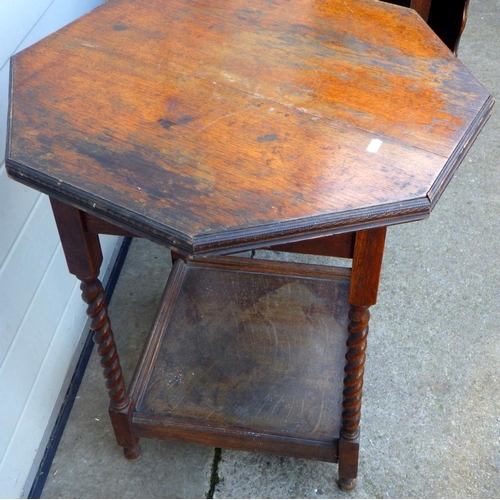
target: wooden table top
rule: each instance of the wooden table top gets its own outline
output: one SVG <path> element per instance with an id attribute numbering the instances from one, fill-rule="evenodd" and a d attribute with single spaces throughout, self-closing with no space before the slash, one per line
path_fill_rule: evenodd
<path id="1" fill-rule="evenodd" d="M 12 59 L 10 127 L 6 165 L 11 177 L 109 221 L 193 253 L 218 252 L 421 219 L 426 218 L 489 115 L 493 104 L 491 96 L 412 10 L 370 0 L 224 0 L 110 0 L 97 9 L 17 55 Z"/>

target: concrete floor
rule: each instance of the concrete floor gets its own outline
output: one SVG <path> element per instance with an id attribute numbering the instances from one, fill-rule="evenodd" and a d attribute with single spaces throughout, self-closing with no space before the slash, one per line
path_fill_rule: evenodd
<path id="1" fill-rule="evenodd" d="M 500 313 L 497 305 L 500 298 L 500 185 L 499 148 L 500 124 L 496 110 L 428 221 L 389 228 L 378 306 L 373 308 L 364 389 L 360 467 L 357 490 L 345 495 L 334 486 L 337 465 L 224 450 L 216 467 L 219 479 L 212 496 L 218 498 L 500 498 Z M 210 489 L 214 450 L 208 447 L 142 440 L 143 456 L 138 462 L 128 463 L 116 445 L 107 415 L 107 399 L 96 354 L 94 352 L 45 486 L 42 498 L 204 498 Z M 169 251 L 145 241 L 134 240 L 109 309 L 127 380 L 131 375 L 154 314 L 169 268 Z M 472 0 L 468 22 L 460 47 L 460 58 L 494 95 L 500 95 L 500 73 L 499 0 Z"/>

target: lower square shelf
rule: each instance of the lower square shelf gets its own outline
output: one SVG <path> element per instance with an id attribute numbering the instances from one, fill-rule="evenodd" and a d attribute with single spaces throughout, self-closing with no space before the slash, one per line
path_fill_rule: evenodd
<path id="1" fill-rule="evenodd" d="M 187 261 L 177 259 L 166 287 L 160 309 L 134 378 L 131 394 L 136 403 L 132 423 L 135 435 L 142 436 L 197 442 L 215 446 L 337 462 L 347 333 L 350 269 L 231 257 L 224 257 L 211 260 Z"/>

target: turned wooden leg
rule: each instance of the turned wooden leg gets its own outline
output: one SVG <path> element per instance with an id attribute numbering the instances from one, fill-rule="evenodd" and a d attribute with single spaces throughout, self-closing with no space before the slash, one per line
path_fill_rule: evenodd
<path id="1" fill-rule="evenodd" d="M 342 425 L 340 435 L 340 455 L 342 459 L 339 462 L 339 485 L 343 491 L 349 491 L 355 489 L 358 466 L 361 408 L 364 369 L 368 330 L 369 312 L 368 307 L 351 306 L 349 314 L 350 322 L 348 328 L 349 335 L 347 345 L 343 398 Z"/>
<path id="2" fill-rule="evenodd" d="M 51 203 L 69 270 L 73 274 L 81 281 L 82 299 L 88 304 L 87 313 L 91 320 L 91 328 L 94 333 L 94 340 L 98 347 L 98 352 L 110 399 L 109 413 L 118 444 L 124 448 L 125 457 L 132 460 L 138 459 L 141 453 L 137 438 L 133 433 L 131 424 L 134 405 L 127 394 L 124 380 L 105 301 L 105 294 L 102 284 L 98 278 L 100 268 L 102 261 L 102 255 L 98 235 L 87 231 L 85 225 L 83 213 L 79 210 L 52 198 Z"/>
<path id="3" fill-rule="evenodd" d="M 367 345 L 368 325 L 370 315 L 368 307 L 351 306 L 349 313 L 349 318 L 350 322 L 348 328 L 349 336 L 347 342 L 346 365 L 344 369 L 345 375 L 344 382 L 342 424 L 341 435 L 344 439 L 351 440 L 356 440 L 359 436 L 359 426 L 361 415 L 361 405 L 366 346 Z"/>
<path id="4" fill-rule="evenodd" d="M 346 359 L 344 383 L 342 422 L 339 440 L 339 487 L 346 492 L 355 489 L 358 469 L 360 426 L 363 379 L 368 330 L 368 325 L 370 317 L 369 307 L 376 303 L 385 239 L 386 227 L 356 232 L 349 300 L 350 305 Z"/>
<path id="5" fill-rule="evenodd" d="M 131 427 L 131 413 L 133 406 L 126 391 L 125 383 L 115 342 L 108 315 L 103 286 L 99 280 L 96 278 L 81 282 L 82 298 L 88 305 L 87 314 L 91 319 L 91 329 L 94 333 L 93 338 L 96 345 L 108 391 L 110 402 L 109 413 L 115 433 L 118 444 L 123 447 L 125 456 L 131 460 L 139 459 L 141 452 L 137 439 L 133 434 Z"/>

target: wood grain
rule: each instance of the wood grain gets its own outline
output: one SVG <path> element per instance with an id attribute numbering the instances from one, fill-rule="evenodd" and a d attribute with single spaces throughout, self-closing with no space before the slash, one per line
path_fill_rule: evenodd
<path id="1" fill-rule="evenodd" d="M 488 94 L 413 11 L 369 0 L 348 3 L 338 0 L 317 3 L 301 0 L 249 3 L 235 0 L 216 5 L 209 1 L 111 0 L 95 11 L 18 55 L 13 60 L 11 123 L 7 168 L 11 176 L 129 230 L 179 248 L 182 253 L 214 253 L 298 240 L 306 234 L 317 236 L 427 217 L 432 207 L 427 193 L 437 199 L 457 166 L 488 115 L 493 101 Z M 373 138 L 383 141 L 377 154 L 366 151 Z"/>
<path id="2" fill-rule="evenodd" d="M 291 243 L 272 246 L 263 249 L 270 249 L 275 251 L 299 253 L 311 255 L 317 255 L 328 256 L 352 259 L 354 250 L 355 233 L 345 233 L 336 235 L 299 241 Z"/>
<path id="3" fill-rule="evenodd" d="M 273 450 L 288 455 L 314 457 L 308 449 L 330 448 L 328 460 L 333 461 L 340 430 L 342 384 L 347 326 L 349 270 L 238 258 L 221 258 L 214 261 L 177 261 L 165 293 L 163 304 L 133 384 L 133 395 L 138 399 L 133 421 L 137 434 L 210 443 L 219 438 L 235 447 Z M 327 453 L 315 451 L 316 459 L 323 459 Z"/>
<path id="4" fill-rule="evenodd" d="M 410 7 L 418 12 L 425 21 L 428 21 L 432 1 L 430 0 L 411 0 L 410 5 Z"/>
<path id="5" fill-rule="evenodd" d="M 352 264 L 352 280 L 349 298 L 349 303 L 354 306 L 370 306 L 375 305 L 378 292 L 378 288 L 382 266 L 386 233 L 386 228 L 377 228 L 369 230 L 360 231 L 356 233 L 353 259 Z"/>

